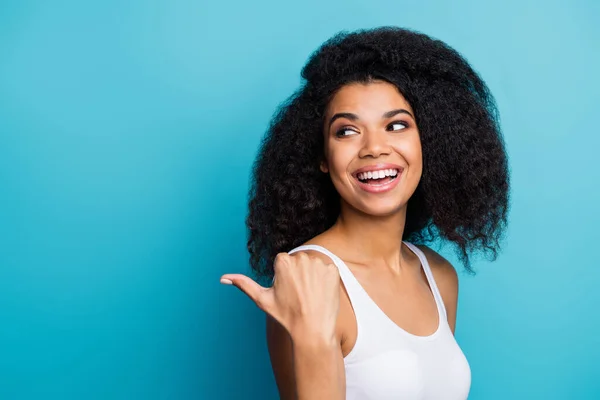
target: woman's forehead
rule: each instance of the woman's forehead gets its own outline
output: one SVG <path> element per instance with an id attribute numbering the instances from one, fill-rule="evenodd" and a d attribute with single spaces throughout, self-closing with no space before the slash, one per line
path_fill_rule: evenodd
<path id="1" fill-rule="evenodd" d="M 367 83 L 354 82 L 345 85 L 340 88 L 331 99 L 327 108 L 327 114 L 329 115 L 340 112 L 353 112 L 359 114 L 362 112 L 366 114 L 371 113 L 382 113 L 395 108 L 405 108 L 412 112 L 412 108 L 408 102 L 395 85 L 384 81 L 375 81 Z"/>

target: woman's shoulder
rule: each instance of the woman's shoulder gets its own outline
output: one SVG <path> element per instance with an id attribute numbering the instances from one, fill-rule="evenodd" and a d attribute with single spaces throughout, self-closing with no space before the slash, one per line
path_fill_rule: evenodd
<path id="1" fill-rule="evenodd" d="M 417 247 L 425 254 L 427 261 L 434 276 L 436 283 L 440 289 L 445 288 L 451 292 L 454 292 L 458 290 L 458 275 L 456 270 L 452 264 L 444 257 L 436 251 L 425 245 L 418 244 Z"/>
<path id="2" fill-rule="evenodd" d="M 434 277 L 435 283 L 441 295 L 448 316 L 448 320 L 453 331 L 454 331 L 458 298 L 458 275 L 456 270 L 452 264 L 444 257 L 436 251 L 425 245 L 416 245 L 425 255 L 431 270 Z"/>
<path id="3" fill-rule="evenodd" d="M 319 249 L 307 248 L 299 250 L 293 253 L 303 252 L 307 253 L 309 256 L 317 258 L 328 264 L 333 264 L 334 260 L 326 253 L 328 252 L 338 257 L 340 256 L 336 252 L 337 249 L 335 237 L 328 232 L 330 231 L 326 231 L 306 241 L 292 250 L 296 249 L 303 246 L 315 246 Z"/>
<path id="4" fill-rule="evenodd" d="M 432 272 L 437 275 L 441 275 L 444 279 L 457 279 L 457 272 L 453 265 L 443 256 L 433 249 L 426 245 L 419 244 L 414 246 L 418 247 L 423 253 L 424 253 L 431 268 Z"/>

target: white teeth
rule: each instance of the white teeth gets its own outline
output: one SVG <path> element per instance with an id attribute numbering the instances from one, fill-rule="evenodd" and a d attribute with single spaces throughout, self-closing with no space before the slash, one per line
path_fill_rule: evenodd
<path id="1" fill-rule="evenodd" d="M 395 176 L 399 173 L 397 169 L 383 169 L 385 170 L 371 171 L 360 173 L 356 176 L 361 180 L 370 179 L 379 179 L 383 178 L 387 176 Z"/>

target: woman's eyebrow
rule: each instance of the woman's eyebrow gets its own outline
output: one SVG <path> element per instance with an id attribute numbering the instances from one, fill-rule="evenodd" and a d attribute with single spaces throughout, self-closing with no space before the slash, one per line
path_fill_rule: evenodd
<path id="1" fill-rule="evenodd" d="M 354 121 L 359 119 L 358 115 L 352 113 L 348 113 L 342 112 L 344 113 L 337 113 L 333 115 L 329 122 L 329 128 L 335 120 L 339 118 L 346 118 L 350 120 Z M 396 115 L 401 113 L 406 114 L 410 116 L 414 119 L 413 115 L 409 111 L 405 109 L 397 109 L 386 112 L 382 115 L 382 119 L 390 118 Z"/>
<path id="2" fill-rule="evenodd" d="M 383 114 L 382 117 L 383 118 L 390 118 L 398 114 L 403 113 L 408 115 L 414 119 L 413 115 L 407 110 L 405 109 L 394 109 L 396 110 L 389 111 Z"/>

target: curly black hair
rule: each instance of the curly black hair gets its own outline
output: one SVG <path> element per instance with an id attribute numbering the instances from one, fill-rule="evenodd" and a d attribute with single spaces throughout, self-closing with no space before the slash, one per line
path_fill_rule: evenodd
<path id="1" fill-rule="evenodd" d="M 381 80 L 394 84 L 413 108 L 423 150 L 423 173 L 416 190 L 408 202 L 403 239 L 418 244 L 425 244 L 439 237 L 455 244 L 461 261 L 468 272 L 474 274 L 469 255 L 478 249 L 496 259 L 507 223 L 509 203 L 509 181 L 508 160 L 500 127 L 496 103 L 485 83 L 460 54 L 443 42 L 416 31 L 395 27 L 380 27 L 336 34 L 313 53 L 302 70 L 303 85 L 280 107 L 273 117 L 253 166 L 249 199 L 249 212 L 246 219 L 251 268 L 258 279 L 274 277 L 273 262 L 277 253 L 286 252 L 333 226 L 340 212 L 340 198 L 328 175 L 321 172 L 318 166 L 324 155 L 323 121 L 327 103 L 344 84 L 357 82 L 364 83 Z"/>

